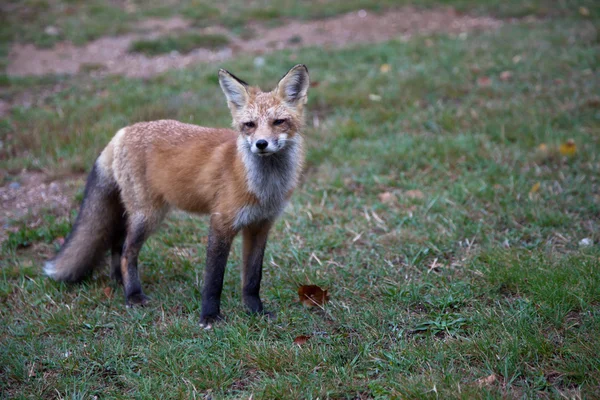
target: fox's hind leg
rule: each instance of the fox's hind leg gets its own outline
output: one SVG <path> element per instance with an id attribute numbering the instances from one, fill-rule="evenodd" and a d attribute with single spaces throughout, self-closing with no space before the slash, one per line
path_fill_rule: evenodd
<path id="1" fill-rule="evenodd" d="M 114 228 L 114 233 L 113 240 L 111 248 L 111 277 L 118 283 L 122 284 L 121 261 L 127 230 L 127 220 L 125 215 L 123 215 L 123 218 L 119 220 L 117 225 Z"/>
<path id="2" fill-rule="evenodd" d="M 144 294 L 142 289 L 138 271 L 138 255 L 145 241 L 158 225 L 164 216 L 165 212 L 160 209 L 145 215 L 141 213 L 135 213 L 128 219 L 127 230 L 122 256 L 120 262 L 120 269 L 127 306 L 144 305 L 147 303 L 148 299 Z"/>

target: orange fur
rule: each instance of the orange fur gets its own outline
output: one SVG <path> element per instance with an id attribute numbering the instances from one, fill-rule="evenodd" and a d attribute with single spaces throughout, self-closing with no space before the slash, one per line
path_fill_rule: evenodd
<path id="1" fill-rule="evenodd" d="M 125 128 L 123 135 L 110 143 L 100 157 L 101 161 L 113 175 L 121 191 L 124 204 L 129 213 L 142 212 L 146 215 L 151 215 L 166 208 L 176 208 L 197 214 L 220 214 L 223 225 L 231 225 L 239 209 L 245 205 L 255 205 L 259 203 L 255 195 L 248 190 L 247 173 L 237 150 L 238 133 L 229 129 L 205 128 L 170 120 L 161 120 L 145 123 L 139 123 Z M 286 192 L 285 197 L 289 198 L 293 192 L 293 188 Z M 300 171 L 303 159 L 296 160 Z"/>

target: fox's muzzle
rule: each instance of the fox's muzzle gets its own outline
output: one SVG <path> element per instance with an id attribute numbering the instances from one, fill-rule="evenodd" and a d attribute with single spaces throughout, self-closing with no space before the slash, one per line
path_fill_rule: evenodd
<path id="1" fill-rule="evenodd" d="M 262 156 L 265 156 L 273 154 L 279 151 L 285 147 L 287 139 L 288 134 L 280 134 L 278 138 L 261 138 L 256 140 L 252 140 L 252 138 L 247 138 L 250 145 L 250 149 L 252 153 Z"/>

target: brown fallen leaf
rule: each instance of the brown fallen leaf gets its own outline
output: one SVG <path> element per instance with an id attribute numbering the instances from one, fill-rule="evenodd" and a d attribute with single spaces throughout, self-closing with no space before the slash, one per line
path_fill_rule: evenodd
<path id="1" fill-rule="evenodd" d="M 536 182 L 531 188 L 528 195 L 530 199 L 534 199 L 536 197 L 536 193 L 538 193 L 540 189 L 541 185 L 540 182 Z"/>
<path id="2" fill-rule="evenodd" d="M 593 96 L 585 101 L 585 105 L 591 108 L 598 109 L 600 109 L 600 97 L 598 96 Z"/>
<path id="3" fill-rule="evenodd" d="M 300 346 L 306 343 L 311 337 L 311 336 L 304 335 L 300 335 L 296 337 L 293 342 L 294 344 Z"/>
<path id="4" fill-rule="evenodd" d="M 113 292 L 111 287 L 105 287 L 103 290 L 103 291 L 105 295 L 108 299 L 111 299 L 113 295 Z"/>
<path id="5" fill-rule="evenodd" d="M 530 192 L 528 193 L 532 194 L 537 193 L 539 190 L 541 185 L 540 182 L 538 182 L 534 184 L 530 190 Z"/>
<path id="6" fill-rule="evenodd" d="M 573 156 L 576 153 L 577 149 L 576 145 L 573 139 L 569 139 L 568 141 L 564 143 L 559 146 L 559 152 L 563 155 L 569 156 Z"/>
<path id="7" fill-rule="evenodd" d="M 389 64 L 385 63 L 380 66 L 380 72 L 386 74 L 384 73 L 388 73 L 391 69 L 391 66 Z"/>
<path id="8" fill-rule="evenodd" d="M 485 386 L 489 386 L 496 382 L 498 378 L 497 378 L 496 374 L 492 374 L 486 377 L 482 378 L 481 378 L 476 381 L 476 384 L 481 387 Z"/>
<path id="9" fill-rule="evenodd" d="M 326 303 L 329 299 L 328 291 L 324 290 L 319 287 L 315 285 L 303 285 L 298 288 L 299 301 L 306 306 L 310 307 L 314 307 L 321 306 Z"/>

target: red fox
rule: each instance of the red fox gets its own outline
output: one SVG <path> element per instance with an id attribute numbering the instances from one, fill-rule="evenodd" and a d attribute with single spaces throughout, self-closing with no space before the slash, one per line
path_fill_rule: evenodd
<path id="1" fill-rule="evenodd" d="M 259 296 L 263 257 L 269 231 L 274 221 L 282 212 L 298 182 L 304 159 L 303 139 L 301 133 L 304 123 L 303 112 L 309 86 L 308 69 L 303 65 L 295 65 L 280 81 L 273 91 L 265 92 L 244 82 L 225 70 L 219 70 L 219 81 L 233 119 L 233 129 L 208 128 L 169 120 L 138 123 L 119 130 L 96 160 L 87 180 L 82 205 L 72 230 L 58 254 L 44 265 L 45 274 L 58 281 L 77 282 L 88 276 L 103 259 L 106 251 L 111 250 L 111 276 L 123 284 L 126 306 L 143 305 L 149 300 L 143 293 L 138 272 L 138 255 L 144 242 L 155 230 L 171 207 L 194 213 L 211 215 L 202 298 L 200 324 L 208 330 L 220 316 L 220 302 L 224 273 L 232 241 L 240 230 L 243 234 L 242 296 L 244 304 L 251 313 L 265 313 Z"/>

